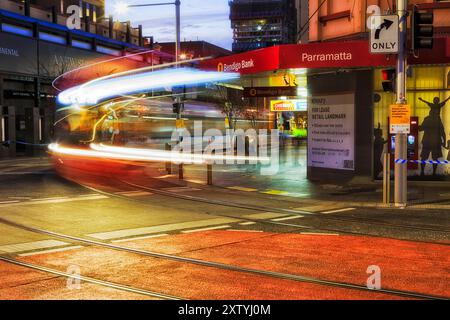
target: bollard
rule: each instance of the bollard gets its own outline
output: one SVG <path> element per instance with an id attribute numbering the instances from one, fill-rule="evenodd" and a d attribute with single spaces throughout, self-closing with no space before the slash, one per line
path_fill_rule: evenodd
<path id="1" fill-rule="evenodd" d="M 179 175 L 179 179 L 182 180 L 183 180 L 183 165 L 181 162 L 179 165 L 178 173 Z"/>
<path id="2" fill-rule="evenodd" d="M 208 185 L 212 185 L 213 184 L 212 181 L 212 164 L 207 164 L 207 183 Z"/>
<path id="3" fill-rule="evenodd" d="M 383 203 L 386 204 L 390 204 L 390 153 L 385 153 L 383 157 Z"/>
<path id="4" fill-rule="evenodd" d="M 172 174 L 172 168 L 171 161 L 166 161 L 165 166 L 166 166 L 166 170 L 167 174 Z M 166 143 L 165 150 L 167 151 L 171 151 L 171 145 L 168 143 Z"/>

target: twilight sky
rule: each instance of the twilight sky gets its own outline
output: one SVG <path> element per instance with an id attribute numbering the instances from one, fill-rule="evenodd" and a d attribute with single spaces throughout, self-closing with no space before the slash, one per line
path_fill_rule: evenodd
<path id="1" fill-rule="evenodd" d="M 232 36 L 232 31 L 230 25 L 228 0 L 181 0 L 181 40 L 204 40 L 231 50 Z M 167 2 L 173 2 L 173 0 L 106 0 L 106 6 L 107 14 L 113 14 L 115 19 L 122 21 L 131 20 L 132 26 L 137 27 L 138 24 L 142 24 L 145 36 L 154 36 L 156 42 L 171 42 L 175 40 L 175 6 L 171 5 L 139 8 L 129 8 L 127 13 L 118 15 L 114 11 L 114 7 L 117 2 L 132 4 L 141 4 Z"/>

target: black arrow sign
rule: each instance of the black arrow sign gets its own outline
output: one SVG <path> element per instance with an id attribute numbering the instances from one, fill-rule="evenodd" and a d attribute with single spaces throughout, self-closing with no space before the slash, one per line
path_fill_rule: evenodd
<path id="1" fill-rule="evenodd" d="M 375 39 L 378 40 L 380 39 L 380 35 L 383 28 L 385 28 L 387 31 L 394 22 L 390 20 L 384 19 L 384 21 L 378 28 L 375 33 Z"/>

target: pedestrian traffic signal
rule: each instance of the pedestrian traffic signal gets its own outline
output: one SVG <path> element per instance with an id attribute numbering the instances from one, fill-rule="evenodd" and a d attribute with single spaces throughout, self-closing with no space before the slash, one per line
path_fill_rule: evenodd
<path id="1" fill-rule="evenodd" d="M 384 69 L 380 72 L 382 72 L 382 82 L 383 90 L 386 92 L 394 92 L 395 85 L 396 69 L 394 68 L 390 68 L 392 69 Z"/>
<path id="2" fill-rule="evenodd" d="M 416 50 L 424 48 L 430 49 L 433 48 L 434 41 L 433 40 L 434 29 L 433 25 L 434 17 L 433 12 L 420 12 L 417 6 L 414 6 L 413 10 L 412 21 L 412 49 Z"/>

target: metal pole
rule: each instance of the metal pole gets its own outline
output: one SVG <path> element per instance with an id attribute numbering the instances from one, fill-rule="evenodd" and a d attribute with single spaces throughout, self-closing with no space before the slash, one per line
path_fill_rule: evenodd
<path id="1" fill-rule="evenodd" d="M 175 2 L 176 14 L 176 36 L 175 47 L 176 62 L 178 62 L 181 51 L 181 42 L 180 44 L 181 38 L 181 31 L 180 12 L 181 2 L 180 0 L 176 0 Z"/>
<path id="2" fill-rule="evenodd" d="M 181 48 L 181 42 L 180 44 L 181 38 L 181 31 L 180 12 L 181 2 L 180 0 L 176 0 L 174 4 L 175 4 L 176 12 L 176 29 L 175 50 L 175 57 L 177 64 L 176 63 L 176 68 L 178 68 L 178 63 L 180 58 Z M 176 116 L 177 120 L 182 118 L 181 112 L 181 108 L 179 108 Z M 181 98 L 177 96 L 175 99 L 176 99 L 176 103 L 179 104 L 181 103 Z"/>
<path id="3" fill-rule="evenodd" d="M 390 204 L 390 153 L 385 153 L 383 159 L 383 171 L 384 169 L 383 176 L 383 203 L 386 204 Z"/>
<path id="4" fill-rule="evenodd" d="M 399 37 L 400 41 L 398 58 L 397 63 L 397 104 L 406 104 L 406 72 L 407 54 L 406 50 L 407 30 L 407 0 L 397 0 L 397 13 L 399 17 Z M 395 186 L 394 199 L 396 207 L 404 207 L 407 203 L 407 164 L 395 163 Z M 395 147 L 395 159 L 407 159 L 407 134 L 404 133 L 400 134 L 396 134 Z"/>

